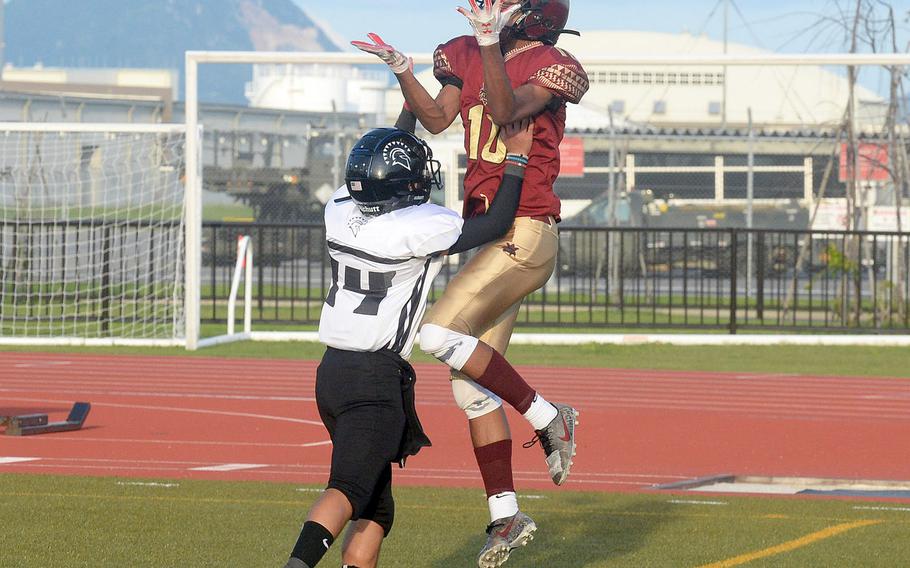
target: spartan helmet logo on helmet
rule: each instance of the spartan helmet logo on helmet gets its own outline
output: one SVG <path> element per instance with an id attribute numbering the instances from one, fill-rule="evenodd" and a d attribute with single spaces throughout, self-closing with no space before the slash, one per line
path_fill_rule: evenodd
<path id="1" fill-rule="evenodd" d="M 400 140 L 393 140 L 383 149 L 383 157 L 385 162 L 390 166 L 400 166 L 404 168 L 408 171 L 412 171 L 411 164 L 411 157 L 404 142 Z"/>
<path id="2" fill-rule="evenodd" d="M 351 151 L 345 169 L 345 181 L 351 197 L 364 216 L 378 215 L 402 208 L 425 203 L 429 199 L 431 188 L 442 187 L 439 161 L 432 159 L 432 151 L 426 143 L 407 131 L 390 128 L 378 128 L 369 131 L 358 140 Z"/>

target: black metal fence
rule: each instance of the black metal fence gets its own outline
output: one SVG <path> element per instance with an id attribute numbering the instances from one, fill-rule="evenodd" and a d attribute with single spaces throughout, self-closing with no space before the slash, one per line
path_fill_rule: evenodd
<path id="1" fill-rule="evenodd" d="M 548 284 L 525 299 L 519 318 L 520 326 L 551 327 L 686 329 L 737 331 L 803 331 L 853 333 L 908 333 L 910 325 L 910 233 L 830 232 L 718 229 L 574 228 L 561 228 L 558 266 Z M 224 322 L 238 235 L 251 234 L 255 250 L 254 321 L 278 324 L 314 324 L 318 321 L 323 299 L 331 283 L 331 272 L 322 225 L 205 223 L 203 234 L 203 320 Z M 433 284 L 431 300 L 439 295 L 468 255 L 460 255 L 449 262 Z"/>

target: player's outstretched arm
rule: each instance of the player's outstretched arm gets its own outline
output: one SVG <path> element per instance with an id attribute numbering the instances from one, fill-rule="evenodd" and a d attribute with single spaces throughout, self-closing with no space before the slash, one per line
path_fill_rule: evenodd
<path id="1" fill-rule="evenodd" d="M 470 10 L 459 7 L 458 11 L 467 18 L 472 28 L 480 48 L 487 99 L 486 106 L 494 123 L 501 126 L 538 114 L 552 101 L 553 94 L 540 86 L 528 84 L 523 85 L 513 90 L 505 69 L 505 64 L 500 44 L 500 34 L 510 21 L 520 6 L 517 4 L 503 8 L 501 0 L 495 3 L 485 2 L 481 8 L 475 0 L 470 0 Z"/>
<path id="2" fill-rule="evenodd" d="M 369 33 L 368 38 L 372 42 L 352 41 L 351 44 L 362 51 L 376 55 L 386 63 L 395 75 L 408 106 L 424 127 L 434 135 L 443 131 L 453 122 L 459 111 L 460 99 L 460 91 L 451 86 L 445 86 L 434 100 L 413 74 L 413 60 L 384 41 L 378 34 Z"/>
<path id="3" fill-rule="evenodd" d="M 395 75 L 405 99 L 417 118 L 426 130 L 433 134 L 439 134 L 450 126 L 459 113 L 460 101 L 460 90 L 448 84 L 442 88 L 434 99 L 412 73 Z"/>
<path id="4" fill-rule="evenodd" d="M 501 136 L 507 147 L 506 167 L 501 184 L 486 214 L 468 219 L 464 223 L 460 237 L 448 251 L 451 254 L 462 252 L 494 240 L 505 234 L 513 223 L 520 200 L 525 168 L 533 140 L 533 121 L 528 119 L 504 126 L 501 132 Z"/>

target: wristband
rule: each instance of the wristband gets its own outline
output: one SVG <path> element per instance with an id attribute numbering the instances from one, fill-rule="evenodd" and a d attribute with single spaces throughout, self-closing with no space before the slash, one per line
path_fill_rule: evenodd
<path id="1" fill-rule="evenodd" d="M 521 154 L 510 154 L 512 153 L 506 155 L 505 161 L 509 164 L 513 164 L 523 168 L 527 166 L 529 160 L 528 156 Z"/>

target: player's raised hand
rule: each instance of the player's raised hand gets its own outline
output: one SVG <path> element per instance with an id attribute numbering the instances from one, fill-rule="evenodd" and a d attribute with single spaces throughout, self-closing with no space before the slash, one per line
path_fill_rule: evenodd
<path id="1" fill-rule="evenodd" d="M 533 141 L 534 123 L 533 118 L 529 117 L 506 125 L 500 130 L 500 137 L 505 144 L 508 154 L 518 154 L 526 156 L 530 154 Z"/>
<path id="2" fill-rule="evenodd" d="M 458 6 L 457 11 L 466 17 L 474 30 L 474 34 L 480 47 L 498 44 L 500 33 L 508 24 L 514 12 L 520 8 L 520 4 L 514 4 L 503 9 L 503 0 L 469 0 L 470 10 Z"/>
<path id="3" fill-rule="evenodd" d="M 413 70 L 413 64 L 411 59 L 387 43 L 377 34 L 369 32 L 368 37 L 373 43 L 357 41 L 351 41 L 351 44 L 362 51 L 376 55 L 384 61 L 396 75 L 403 73 L 409 69 Z"/>

